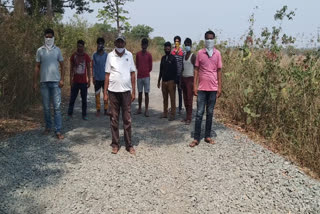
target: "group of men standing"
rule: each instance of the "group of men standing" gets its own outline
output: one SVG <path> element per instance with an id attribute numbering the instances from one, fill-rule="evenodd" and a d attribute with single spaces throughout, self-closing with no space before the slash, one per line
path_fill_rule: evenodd
<path id="1" fill-rule="evenodd" d="M 105 42 L 103 38 L 97 38 L 97 52 L 93 54 L 92 59 L 84 52 L 85 42 L 80 39 L 77 43 L 77 51 L 70 57 L 70 80 L 71 92 L 67 118 L 72 119 L 74 104 L 80 90 L 82 105 L 82 120 L 88 120 L 87 113 L 87 90 L 90 86 L 91 78 L 91 61 L 92 63 L 92 80 L 95 88 L 96 108 L 96 117 L 100 116 L 101 109 L 100 98 L 101 89 L 103 88 L 104 114 L 110 116 L 110 121 L 112 137 L 112 153 L 117 154 L 120 148 L 119 125 L 119 115 L 122 111 L 123 126 L 126 149 L 130 154 L 135 154 L 131 138 L 131 104 L 136 98 L 136 68 L 137 74 L 138 102 L 139 106 L 135 114 L 142 114 L 142 97 L 144 91 L 145 99 L 145 107 L 144 116 L 149 117 L 150 72 L 152 71 L 152 55 L 147 51 L 148 45 L 148 39 L 142 39 L 141 44 L 142 50 L 136 54 L 136 64 L 134 62 L 132 53 L 125 48 L 126 40 L 124 36 L 118 35 L 114 42 L 115 48 L 110 53 L 106 53 L 104 49 Z M 177 88 L 179 98 L 178 113 L 181 114 L 182 108 L 182 94 L 186 111 L 186 117 L 182 122 L 190 125 L 192 118 L 192 112 L 193 96 L 197 96 L 197 108 L 195 124 L 194 140 L 189 145 L 193 147 L 199 144 L 200 140 L 202 117 L 206 108 L 205 142 L 214 144 L 211 134 L 213 111 L 216 100 L 221 94 L 221 74 L 222 62 L 220 52 L 214 48 L 215 33 L 209 30 L 205 35 L 205 48 L 199 51 L 197 56 L 191 52 L 192 40 L 187 37 L 184 42 L 185 50 L 181 48 L 181 40 L 179 36 L 174 37 L 175 46 L 173 50 L 169 41 L 164 44 L 164 55 L 161 60 L 157 87 L 162 89 L 163 101 L 163 112 L 160 118 L 169 118 L 169 122 L 175 119 L 176 111 L 175 95 Z M 61 101 L 61 89 L 64 84 L 64 72 L 63 59 L 60 49 L 54 45 L 54 32 L 51 28 L 44 31 L 44 45 L 38 49 L 36 57 L 36 65 L 34 79 L 34 89 L 37 89 L 37 80 L 40 72 L 40 87 L 43 100 L 43 104 L 46 126 L 44 134 L 48 134 L 52 127 L 50 109 L 50 102 L 53 101 L 54 111 L 55 133 L 58 139 L 64 138 L 61 132 L 62 122 L 60 107 Z M 170 96 L 171 109 L 168 109 L 168 100 Z M 59 64 L 61 72 L 59 72 Z"/>

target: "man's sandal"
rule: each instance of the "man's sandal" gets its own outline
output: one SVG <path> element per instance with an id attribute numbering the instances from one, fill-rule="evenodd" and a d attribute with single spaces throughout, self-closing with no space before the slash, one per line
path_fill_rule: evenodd
<path id="1" fill-rule="evenodd" d="M 58 133 L 57 131 L 56 136 L 59 140 L 63 140 L 64 138 L 64 137 L 59 131 Z"/>
<path id="2" fill-rule="evenodd" d="M 197 140 L 193 140 L 189 145 L 190 147 L 194 147 L 200 144 L 199 143 Z"/>
<path id="3" fill-rule="evenodd" d="M 211 138 L 205 138 L 205 142 L 209 144 L 213 144 L 211 145 L 215 144 L 214 140 Z"/>

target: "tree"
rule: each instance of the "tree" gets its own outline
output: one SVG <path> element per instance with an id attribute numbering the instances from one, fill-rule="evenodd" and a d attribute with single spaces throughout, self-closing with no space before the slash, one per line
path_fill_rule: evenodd
<path id="1" fill-rule="evenodd" d="M 15 0 L 14 3 L 14 13 L 16 16 L 20 16 L 24 14 L 24 0 Z"/>
<path id="2" fill-rule="evenodd" d="M 43 15 L 46 14 L 53 17 L 54 13 L 59 13 L 63 14 L 65 12 L 65 8 L 76 9 L 76 14 L 80 14 L 84 12 L 92 12 L 93 10 L 89 8 L 89 1 L 85 0 L 26 0 L 25 4 L 26 10 L 27 11 L 29 15 L 39 14 Z"/>
<path id="3" fill-rule="evenodd" d="M 115 22 L 116 24 L 117 30 L 119 34 L 123 28 L 123 23 L 124 25 L 128 19 L 129 21 L 129 18 L 125 15 L 129 13 L 126 9 L 125 11 L 123 7 L 127 2 L 131 2 L 134 0 L 93 0 L 93 2 L 101 3 L 105 3 L 107 5 L 101 9 L 97 12 L 99 13 L 97 17 L 101 20 Z"/>
<path id="4" fill-rule="evenodd" d="M 149 26 L 145 25 L 136 25 L 138 26 L 134 26 L 131 30 L 131 35 L 136 39 L 149 38 L 149 35 L 152 31 L 153 33 L 153 28 Z"/>

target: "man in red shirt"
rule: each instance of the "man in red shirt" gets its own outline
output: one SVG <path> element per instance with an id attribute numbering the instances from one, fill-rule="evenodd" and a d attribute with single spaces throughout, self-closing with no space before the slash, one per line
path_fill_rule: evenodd
<path id="1" fill-rule="evenodd" d="M 77 51 L 71 56 L 70 61 L 70 80 L 71 92 L 68 113 L 68 117 L 71 118 L 73 113 L 74 105 L 74 104 L 80 89 L 80 91 L 82 102 L 82 117 L 84 120 L 88 120 L 87 113 L 86 114 L 87 108 L 87 90 L 90 86 L 90 64 L 91 60 L 89 56 L 84 52 L 84 47 L 85 43 L 82 39 L 77 42 Z"/>
<path id="2" fill-rule="evenodd" d="M 137 84 L 139 95 L 138 94 L 138 99 L 139 107 L 136 113 L 137 114 L 141 114 L 142 112 L 141 108 L 142 104 L 142 98 L 143 90 L 144 88 L 145 96 L 145 111 L 144 115 L 149 118 L 148 108 L 149 102 L 150 82 L 150 73 L 152 69 L 152 55 L 147 51 L 148 43 L 148 39 L 144 38 L 143 40 L 142 38 L 141 44 L 142 50 L 136 54 L 136 58 L 137 76 Z"/>

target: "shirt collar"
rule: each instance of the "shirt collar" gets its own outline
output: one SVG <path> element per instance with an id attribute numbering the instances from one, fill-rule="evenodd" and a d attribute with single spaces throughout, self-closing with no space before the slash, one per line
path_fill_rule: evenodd
<path id="1" fill-rule="evenodd" d="M 44 45 L 39 48 L 43 49 L 47 49 L 45 45 Z M 51 50 L 56 48 L 56 46 L 54 44 Z"/>

